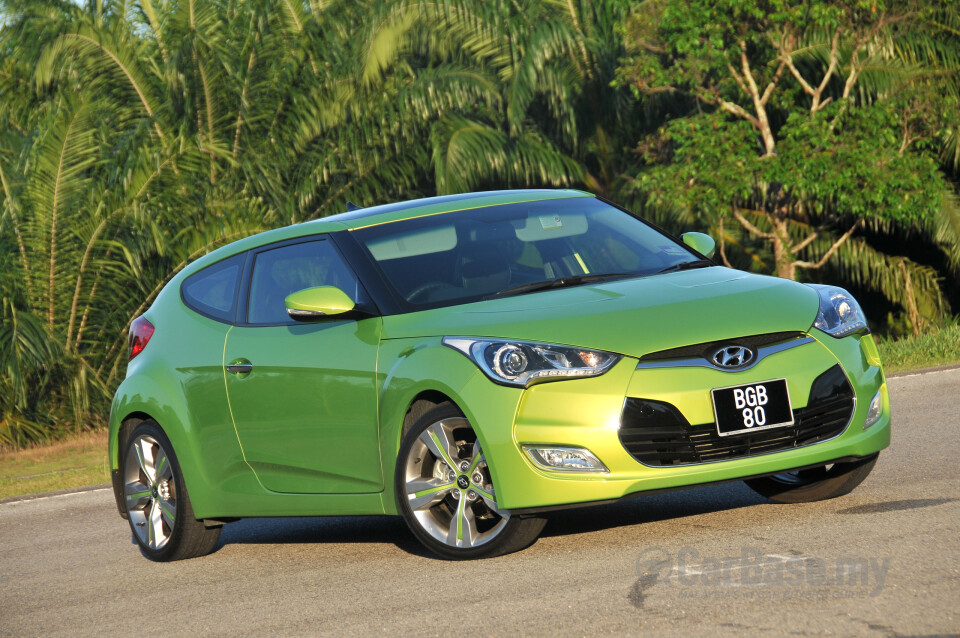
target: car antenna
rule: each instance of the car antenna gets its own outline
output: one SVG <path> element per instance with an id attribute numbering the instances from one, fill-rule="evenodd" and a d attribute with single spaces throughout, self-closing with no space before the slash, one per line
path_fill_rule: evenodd
<path id="1" fill-rule="evenodd" d="M 350 201 L 347 201 L 346 206 L 346 211 L 349 212 L 358 210 L 362 210 L 363 207 L 357 205 Z"/>

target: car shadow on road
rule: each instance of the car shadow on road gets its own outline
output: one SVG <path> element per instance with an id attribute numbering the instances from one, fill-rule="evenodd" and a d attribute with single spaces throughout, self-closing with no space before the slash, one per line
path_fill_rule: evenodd
<path id="1" fill-rule="evenodd" d="M 542 535 L 547 537 L 568 535 L 674 519 L 771 503 L 742 484 L 732 483 L 635 497 L 604 505 L 582 507 L 551 512 L 546 515 L 549 522 Z M 244 519 L 225 525 L 217 549 L 234 544 L 283 544 L 390 543 L 407 553 L 423 557 L 435 558 L 412 535 L 401 518 L 393 516 L 354 516 L 350 517 L 296 517 Z"/>
<path id="2" fill-rule="evenodd" d="M 741 483 L 722 484 L 661 493 L 640 495 L 604 505 L 554 511 L 547 514 L 549 522 L 541 536 L 559 536 L 669 520 L 760 505 L 772 504 L 769 500 L 757 494 Z"/>
<path id="3" fill-rule="evenodd" d="M 251 518 L 225 524 L 217 549 L 233 544 L 294 544 L 298 543 L 319 544 L 350 543 L 390 543 L 407 553 L 425 557 L 432 556 L 414 538 L 400 517 L 392 516 L 347 516 L 343 517 L 305 517 Z"/>
<path id="4" fill-rule="evenodd" d="M 934 506 L 954 502 L 960 499 L 954 498 L 937 498 L 935 499 L 918 499 L 898 500 L 870 503 L 843 509 L 837 512 L 839 514 L 869 514 L 909 510 Z"/>

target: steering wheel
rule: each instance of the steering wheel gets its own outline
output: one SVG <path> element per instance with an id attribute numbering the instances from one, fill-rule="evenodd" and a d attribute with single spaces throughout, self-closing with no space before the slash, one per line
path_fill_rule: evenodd
<path id="1" fill-rule="evenodd" d="M 408 302 L 413 303 L 420 303 L 425 301 L 429 301 L 428 294 L 448 285 L 447 283 L 440 281 L 430 281 L 419 285 L 409 293 L 406 296 Z M 423 299 L 419 299 L 419 297 L 424 297 Z"/>

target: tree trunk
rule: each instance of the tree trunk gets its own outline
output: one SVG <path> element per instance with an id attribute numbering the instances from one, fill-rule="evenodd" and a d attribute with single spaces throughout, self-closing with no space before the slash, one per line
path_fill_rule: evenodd
<path id="1" fill-rule="evenodd" d="M 792 249 L 792 244 L 787 227 L 787 221 L 772 216 L 771 220 L 774 230 L 772 241 L 774 245 L 774 255 L 776 276 L 791 280 L 796 280 L 796 273 L 795 260 Z"/>
<path id="2" fill-rule="evenodd" d="M 789 248 L 780 238 L 773 239 L 776 274 L 779 277 L 791 280 L 796 280 L 796 267 Z"/>
<path id="3" fill-rule="evenodd" d="M 906 267 L 905 260 L 901 258 L 898 264 L 898 268 L 903 278 L 906 301 L 905 305 L 912 330 L 914 336 L 919 336 L 922 328 L 923 320 L 919 312 L 912 284 L 912 279 Z"/>

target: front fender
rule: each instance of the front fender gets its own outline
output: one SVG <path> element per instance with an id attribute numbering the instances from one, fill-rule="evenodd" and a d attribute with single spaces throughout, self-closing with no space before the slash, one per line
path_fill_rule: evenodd
<path id="1" fill-rule="evenodd" d="M 382 500 L 385 513 L 398 514 L 394 497 L 394 478 L 403 425 L 408 409 L 418 396 L 425 392 L 439 392 L 447 396 L 462 410 L 473 426 L 483 448 L 488 450 L 488 442 L 510 437 L 515 413 L 522 391 L 493 384 L 477 368 L 475 364 L 460 353 L 443 345 L 439 337 L 384 340 L 381 346 L 378 370 L 382 371 L 380 378 L 380 437 L 381 459 L 385 484 Z M 463 390 L 468 384 L 482 386 L 489 391 L 483 410 L 477 411 L 477 399 L 465 396 Z"/>

